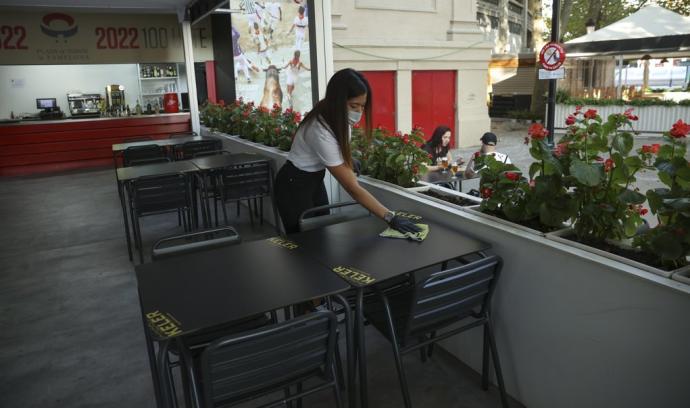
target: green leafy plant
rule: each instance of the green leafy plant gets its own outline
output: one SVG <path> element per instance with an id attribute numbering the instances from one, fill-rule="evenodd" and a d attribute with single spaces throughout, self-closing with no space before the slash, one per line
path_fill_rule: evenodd
<path id="1" fill-rule="evenodd" d="M 563 172 L 563 185 L 570 190 L 577 209 L 573 219 L 574 230 L 580 240 L 600 242 L 609 239 L 619 240 L 625 237 L 632 237 L 642 222 L 640 205 L 645 202 L 645 196 L 630 186 L 636 181 L 635 174 L 645 166 L 644 160 L 637 154 L 631 154 L 633 146 L 632 124 L 638 119 L 630 109 L 621 114 L 611 114 L 606 120 L 602 119 L 593 108 L 583 112 L 579 107 L 566 121 L 568 128 L 567 133 L 559 142 L 555 155 Z"/>
<path id="2" fill-rule="evenodd" d="M 564 184 L 562 167 L 545 140 L 547 133 L 541 124 L 533 124 L 528 131 L 529 135 L 524 142 L 530 145 L 530 153 L 535 160 L 530 167 L 528 180 L 516 166 L 498 161 L 492 156 L 475 153 L 475 168 L 481 169 L 480 192 L 484 199 L 480 207 L 482 211 L 499 215 L 511 221 L 542 230 L 547 230 L 560 227 L 575 214 L 575 203 Z"/>
<path id="3" fill-rule="evenodd" d="M 420 128 L 414 128 L 410 134 L 403 134 L 399 132 L 392 133 L 383 127 L 379 127 L 373 130 L 371 141 L 367 140 L 360 128 L 355 126 L 352 133 L 352 152 L 353 158 L 360 161 L 362 173 L 378 179 L 393 183 L 405 187 L 414 186 L 418 178 L 427 170 L 424 164 L 431 164 L 430 155 L 420 147 L 424 142 L 424 136 Z"/>
<path id="4" fill-rule="evenodd" d="M 687 152 L 686 139 L 690 131 L 690 125 L 680 120 L 675 123 L 670 131 L 664 133 L 665 144 L 660 147 L 656 145 L 642 147 L 639 152 L 647 157 L 648 162 L 654 159 L 654 166 L 658 171 L 659 180 L 667 187 L 657 188 L 646 192 L 651 212 L 657 216 L 660 224 L 635 238 L 634 244 L 646 251 L 655 254 L 659 257 L 660 262 L 671 267 L 678 267 L 688 263 L 687 258 L 690 254 L 690 163 L 685 157 Z"/>

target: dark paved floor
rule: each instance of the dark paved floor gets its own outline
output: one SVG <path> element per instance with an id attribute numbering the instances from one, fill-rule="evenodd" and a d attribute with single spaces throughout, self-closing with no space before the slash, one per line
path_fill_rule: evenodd
<path id="1" fill-rule="evenodd" d="M 0 178 L 0 215 L 2 230 L 0 237 L 0 408 L 26 407 L 153 407 L 154 403 L 136 291 L 136 283 L 132 263 L 128 260 L 113 170 L 100 170 L 64 174 L 48 177 Z M 479 376 L 440 349 L 427 364 L 422 364 L 416 353 L 404 358 L 411 385 L 412 398 L 417 407 L 500 407 L 497 390 L 482 391 L 479 385 Z M 402 404 L 391 352 L 384 338 L 370 328 L 368 334 L 368 356 L 370 364 L 371 407 L 398 407 Z M 144 237 L 149 246 L 158 237 L 179 232 L 176 214 L 153 217 L 143 222 Z M 247 218 L 236 219 L 231 210 L 232 221 L 246 241 L 275 234 L 270 226 L 250 228 Z M 306 398 L 305 407 L 332 407 L 333 402 L 328 393 Z"/>

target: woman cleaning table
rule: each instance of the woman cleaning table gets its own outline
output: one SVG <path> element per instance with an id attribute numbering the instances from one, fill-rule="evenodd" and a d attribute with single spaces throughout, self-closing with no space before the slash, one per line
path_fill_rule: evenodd
<path id="1" fill-rule="evenodd" d="M 392 228 L 402 232 L 416 232 L 420 230 L 412 221 L 389 210 L 365 189 L 359 185 L 353 169 L 350 142 L 351 126 L 359 122 L 363 112 L 366 117 L 364 129 L 366 137 L 371 138 L 372 96 L 371 88 L 365 77 L 360 73 L 351 69 L 344 69 L 335 73 L 328 83 L 325 98 L 318 102 L 299 125 L 286 162 L 277 174 L 275 187 L 277 207 L 287 234 L 299 231 L 299 216 L 307 209 L 328 204 L 328 199 L 323 180 L 326 168 L 351 197 L 372 213 L 386 222 Z"/>

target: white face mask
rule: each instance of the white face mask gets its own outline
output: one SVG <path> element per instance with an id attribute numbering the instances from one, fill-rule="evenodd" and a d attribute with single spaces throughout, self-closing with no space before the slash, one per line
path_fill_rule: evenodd
<path id="1" fill-rule="evenodd" d="M 348 110 L 348 121 L 351 126 L 359 122 L 361 118 L 362 114 L 362 112 L 352 111 Z"/>

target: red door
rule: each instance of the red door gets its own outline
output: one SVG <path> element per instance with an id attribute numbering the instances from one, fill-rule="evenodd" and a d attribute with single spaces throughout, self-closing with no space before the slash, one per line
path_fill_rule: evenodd
<path id="1" fill-rule="evenodd" d="M 374 127 L 382 126 L 392 131 L 396 131 L 396 114 L 395 109 L 396 103 L 395 96 L 396 98 L 395 86 L 395 71 L 362 71 L 362 73 L 367 79 L 372 89 L 373 99 L 372 114 L 373 118 L 372 123 Z"/>
<path id="2" fill-rule="evenodd" d="M 455 130 L 456 71 L 436 70 L 438 71 L 412 71 L 412 126 L 421 126 L 427 140 L 430 139 L 435 128 L 441 124 L 450 127 L 452 133 L 451 146 L 454 146 L 456 137 Z"/>

